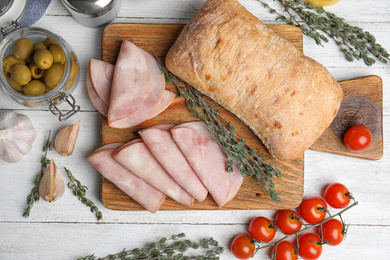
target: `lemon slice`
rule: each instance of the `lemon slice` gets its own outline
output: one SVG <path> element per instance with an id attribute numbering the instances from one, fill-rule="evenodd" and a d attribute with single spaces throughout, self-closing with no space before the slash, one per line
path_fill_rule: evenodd
<path id="1" fill-rule="evenodd" d="M 343 0 L 307 0 L 307 2 L 309 2 L 311 4 L 319 7 L 328 6 L 334 5 L 342 1 Z"/>

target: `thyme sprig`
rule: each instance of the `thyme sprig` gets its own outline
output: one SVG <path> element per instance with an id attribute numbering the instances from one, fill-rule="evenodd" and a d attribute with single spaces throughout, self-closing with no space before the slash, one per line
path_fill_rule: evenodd
<path id="1" fill-rule="evenodd" d="M 39 185 L 43 175 L 46 169 L 50 163 L 50 161 L 47 157 L 47 153 L 52 150 L 53 146 L 52 142 L 50 140 L 51 130 L 49 130 L 48 138 L 46 140 L 43 147 L 44 155 L 41 160 L 41 168 L 40 172 L 36 175 L 35 179 L 34 186 L 27 198 L 27 206 L 23 215 L 25 218 L 29 217 L 31 209 L 32 209 L 34 203 L 38 202 L 40 198 L 39 191 Z"/>
<path id="2" fill-rule="evenodd" d="M 209 103 L 205 101 L 199 91 L 185 82 L 186 89 L 180 86 L 178 81 L 182 81 L 169 71 L 166 67 L 162 65 L 157 57 L 161 69 L 166 76 L 167 81 L 175 86 L 179 93 L 186 101 L 187 106 L 192 113 L 200 118 L 207 126 L 215 141 L 223 148 L 227 161 L 227 171 L 232 172 L 235 165 L 239 169 L 242 176 L 248 176 L 254 178 L 263 185 L 266 191 L 275 202 L 280 202 L 281 198 L 274 190 L 275 185 L 272 179 L 274 176 L 281 177 L 281 172 L 271 164 L 269 164 L 261 157 L 257 155 L 255 149 L 248 144 L 245 139 L 241 138 L 235 133 L 236 127 L 232 124 L 220 113 L 214 110 Z"/>
<path id="3" fill-rule="evenodd" d="M 381 45 L 377 43 L 375 37 L 370 33 L 356 26 L 352 26 L 343 19 L 321 7 L 317 7 L 304 0 L 277 0 L 282 6 L 286 15 L 279 13 L 276 9 L 272 8 L 263 0 L 257 0 L 273 14 L 277 15 L 276 20 L 280 20 L 286 22 L 287 24 L 294 25 L 300 28 L 304 34 L 314 39 L 317 45 L 321 45 L 329 41 L 328 37 L 334 40 L 347 60 L 351 61 L 363 59 L 366 65 L 370 66 L 374 64 L 377 60 L 385 64 L 390 61 L 389 54 Z"/>
<path id="4" fill-rule="evenodd" d="M 80 260 L 101 260 L 108 259 L 112 260 L 119 259 L 143 259 L 156 260 L 175 259 L 188 260 L 219 259 L 219 255 L 224 251 L 223 247 L 218 246 L 218 242 L 212 238 L 203 238 L 199 243 L 183 238 L 187 235 L 183 233 L 173 235 L 169 238 L 162 238 L 157 242 L 153 242 L 142 248 L 137 248 L 130 250 L 123 249 L 121 252 L 115 254 L 111 254 L 101 258 L 96 257 L 94 254 L 77 259 Z M 199 251 L 203 249 L 201 254 L 193 256 L 187 256 L 183 254 L 190 249 L 193 249 Z"/>
<path id="5" fill-rule="evenodd" d="M 85 196 L 88 188 L 86 186 L 82 185 L 80 181 L 76 179 L 69 169 L 68 170 L 65 166 L 64 168 L 70 180 L 67 185 L 73 192 L 74 195 L 84 204 L 89 207 L 90 207 L 91 212 L 95 214 L 98 220 L 102 220 L 102 214 L 92 201 Z"/>

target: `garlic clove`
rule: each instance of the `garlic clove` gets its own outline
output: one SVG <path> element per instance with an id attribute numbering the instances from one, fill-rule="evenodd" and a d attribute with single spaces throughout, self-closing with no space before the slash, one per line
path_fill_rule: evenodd
<path id="1" fill-rule="evenodd" d="M 19 161 L 26 154 L 30 151 L 33 143 L 36 137 L 36 133 L 35 129 L 32 124 L 31 120 L 27 116 L 11 111 L 2 111 L 0 114 L 0 157 L 6 161 L 13 163 Z"/>
<path id="2" fill-rule="evenodd" d="M 68 156 L 72 154 L 75 146 L 79 131 L 79 125 L 81 121 L 82 117 L 73 125 L 68 126 L 62 129 L 57 135 L 55 139 L 54 146 L 58 153 L 64 156 Z"/>
<path id="3" fill-rule="evenodd" d="M 39 193 L 43 200 L 50 202 L 52 202 L 58 199 L 64 194 L 65 190 L 65 184 L 60 172 L 54 162 L 53 158 L 51 158 L 51 161 L 49 165 L 43 175 L 40 182 L 39 187 Z"/>

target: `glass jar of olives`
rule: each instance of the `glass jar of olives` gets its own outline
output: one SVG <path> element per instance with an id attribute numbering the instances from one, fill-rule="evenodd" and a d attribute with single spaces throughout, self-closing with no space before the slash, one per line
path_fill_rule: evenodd
<path id="1" fill-rule="evenodd" d="M 0 74 L 0 83 L 7 94 L 17 102 L 27 107 L 48 106 L 50 111 L 54 114 L 58 116 L 60 121 L 65 120 L 80 110 L 80 108 L 71 94 L 76 87 L 79 80 L 79 63 L 77 57 L 70 47 L 62 38 L 51 32 L 42 28 L 32 27 L 18 29 L 7 35 L 0 43 L 0 58 L 3 70 Z M 57 106 L 61 104 L 67 104 L 71 109 L 61 110 Z"/>

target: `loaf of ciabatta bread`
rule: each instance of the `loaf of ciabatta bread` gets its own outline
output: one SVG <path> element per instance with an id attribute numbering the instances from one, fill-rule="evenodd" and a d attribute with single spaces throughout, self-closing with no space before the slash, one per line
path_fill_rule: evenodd
<path id="1" fill-rule="evenodd" d="M 257 135 L 273 157 L 281 161 L 291 160 L 300 157 L 323 132 L 330 124 L 337 113 L 342 99 L 342 90 L 337 82 L 333 77 L 322 65 L 310 58 L 305 56 L 288 41 L 279 36 L 248 11 L 236 0 L 208 0 L 187 24 L 166 57 L 166 66 L 174 74 L 230 111 L 243 121 Z"/>

